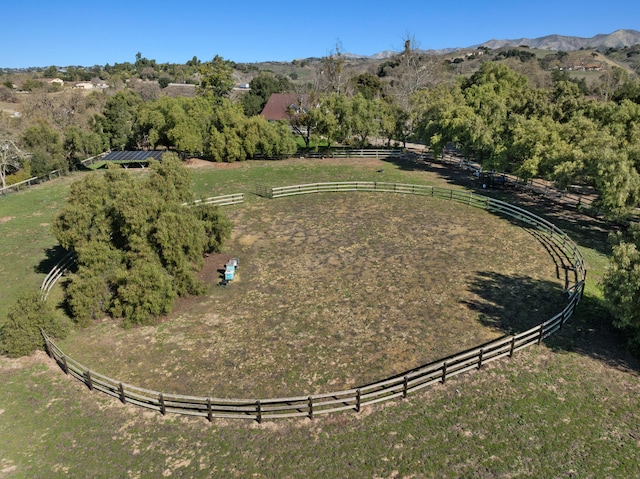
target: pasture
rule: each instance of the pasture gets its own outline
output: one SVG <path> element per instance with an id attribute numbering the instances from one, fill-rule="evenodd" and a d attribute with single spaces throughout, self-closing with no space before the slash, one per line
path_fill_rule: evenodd
<path id="1" fill-rule="evenodd" d="M 239 396 L 300 393 L 364 383 L 505 333 L 524 328 L 550 316 L 562 288 L 552 259 L 531 233 L 485 212 L 447 202 L 372 193 L 342 193 L 269 200 L 251 196 L 245 205 L 227 209 L 236 227 L 224 254 L 241 257 L 240 278 L 227 289 L 212 286 L 205 297 L 182 300 L 172 315 L 153 326 L 125 332 L 106 320 L 76 333 L 61 345 L 68 353 L 101 372 L 134 384 L 185 393 Z M 247 477 L 631 477 L 640 462 L 639 368 L 606 325 L 593 282 L 576 319 L 543 345 L 403 400 L 366 408 L 359 414 L 339 414 L 315 419 L 256 423 L 199 420 L 151 413 L 97 394 L 67 377 L 43 353 L 19 360 L 0 359 L 0 435 L 8 440 L 0 445 L 0 477 L 66 476 L 77 477 Z M 255 184 L 283 185 L 306 181 L 368 179 L 449 186 L 460 178 L 440 168 L 369 160 L 288 160 L 284 162 L 255 162 L 195 169 L 194 189 L 206 196 L 252 190 Z M 64 195 L 66 179 L 6 198 L 15 201 L 3 228 L 19 218 L 31 218 L 30 223 L 10 229 L 13 248 L 1 263 L 26 284 L 37 284 L 46 248 L 54 246 L 40 220 L 43 246 L 27 245 L 31 229 Z M 577 239 L 596 274 L 603 267 L 605 227 L 551 208 L 542 212 Z M 225 255 L 210 257 L 202 277 L 214 286 Z M 34 258 L 20 248 L 34 248 Z"/>

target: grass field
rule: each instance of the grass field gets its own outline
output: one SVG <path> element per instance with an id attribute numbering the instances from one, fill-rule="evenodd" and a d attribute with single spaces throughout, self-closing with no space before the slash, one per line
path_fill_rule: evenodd
<path id="1" fill-rule="evenodd" d="M 286 420 L 262 423 L 202 420 L 152 413 L 108 398 L 65 376 L 43 353 L 18 360 L 0 360 L 0 477 L 544 477 L 635 477 L 640 463 L 640 383 L 638 362 L 625 352 L 622 340 L 607 326 L 596 283 L 606 261 L 606 225 L 522 197 L 512 198 L 559 224 L 581 245 L 588 263 L 590 281 L 582 306 L 566 328 L 542 345 L 402 400 L 365 408 L 362 413 L 337 414 L 313 420 Z M 403 337 L 407 324 L 395 330 L 375 323 L 365 342 L 349 336 L 366 332 L 367 295 L 390 284 L 358 260 L 362 243 L 376 252 L 373 259 L 386 272 L 385 254 L 391 257 L 388 273 L 398 275 L 398 263 L 413 287 L 391 291 L 403 302 L 400 311 L 429 307 L 415 298 L 445 293 L 469 303 L 469 325 L 475 325 L 477 334 L 504 331 L 513 326 L 499 318 L 518 316 L 518 303 L 500 304 L 503 295 L 489 294 L 510 286 L 545 294 L 558 288 L 544 269 L 521 270 L 519 263 L 489 261 L 462 268 L 477 256 L 466 250 L 446 249 L 460 230 L 480 235 L 499 227 L 500 235 L 470 247 L 493 248 L 496 256 L 509 245 L 526 259 L 540 258 L 541 265 L 549 266 L 549 256 L 535 254 L 540 245 L 524 231 L 502 221 L 474 231 L 473 224 L 496 219 L 473 216 L 483 213 L 447 203 L 418 209 L 415 198 L 355 194 L 274 200 L 270 202 L 249 194 L 246 206 L 228 210 L 240 224 L 229 247 L 254 260 L 241 265 L 240 281 L 222 293 L 237 303 L 241 296 L 279 294 L 287 312 L 303 320 L 308 313 L 295 298 L 313 299 L 313 289 L 304 287 L 291 293 L 285 274 L 274 284 L 268 274 L 282 259 L 267 252 L 303 254 L 311 243 L 321 256 L 292 271 L 297 284 L 313 278 L 323 264 L 351 262 L 359 269 L 344 281 L 324 272 L 334 283 L 317 280 L 316 288 L 327 287 L 336 294 L 327 318 L 335 318 L 340 304 L 358 319 L 341 331 L 346 350 L 361 343 L 373 352 L 367 361 L 375 371 L 389 365 L 375 354 L 380 347 L 366 341 L 387 330 L 399 342 L 425 336 L 425 343 L 408 345 L 421 354 L 438 342 L 422 324 Z M 290 160 L 283 162 L 255 162 L 195 169 L 194 190 L 205 196 L 251 190 L 258 183 L 276 186 L 304 182 L 370 179 L 445 186 L 466 179 L 439 167 L 365 160 L 346 161 Z M 40 283 L 47 248 L 54 246 L 46 226 L 66 194 L 67 178 L 0 199 L 3 256 L 0 262 L 2 274 L 13 278 L 2 291 L 1 307 L 6 309 L 13 294 L 21 289 Z M 136 347 L 125 348 L 123 333 L 105 322 L 81 333 L 89 346 L 83 353 L 96 349 L 96 361 L 108 351 L 121 372 L 146 369 L 136 364 L 149 357 L 158 377 L 165 368 L 141 335 Z M 168 359 L 179 351 L 171 344 L 187 330 L 178 318 L 198 317 L 199 326 L 223 331 L 222 323 L 206 324 L 207 316 L 199 301 L 179 305 L 174 325 L 169 320 L 154 327 L 155 346 L 164 339 Z M 223 388 L 228 364 L 213 354 L 193 361 L 193 365 L 220 375 L 188 381 L 189 371 L 170 371 L 165 385 L 198 385 L 217 380 Z M 421 249 L 425 259 L 427 245 L 442 249 L 438 263 L 447 263 L 452 270 L 428 276 L 423 269 L 410 267 L 408 252 Z M 245 322 L 249 341 L 270 345 L 294 323 L 265 335 L 275 319 L 265 307 L 264 324 Z M 277 370 L 264 375 L 263 384 L 236 384 L 231 373 L 226 386 L 239 393 L 256 387 L 279 392 Z M 372 218 L 397 218 L 399 211 L 416 225 L 393 235 Z M 259 377 L 267 364 L 236 350 L 230 356 Z M 362 361 L 333 368 L 333 376 L 316 377 L 317 385 L 343 379 Z M 463 269 L 472 270 L 460 290 L 435 280 L 463 274 Z M 121 347 L 100 351 L 99 329 L 105 329 Z M 403 350 L 390 340 L 387 357 L 405 365 L 413 359 L 399 355 Z M 309 366 L 293 377 L 283 376 L 289 384 L 306 385 Z M 237 346 L 242 338 L 217 331 L 219 344 Z M 451 333 L 461 340 L 472 331 L 452 323 Z M 268 240 L 277 230 L 283 232 L 283 245 Z M 250 299 L 246 314 L 262 305 L 259 300 Z M 438 226 L 431 237 L 423 225 L 428 221 Z M 324 371 L 334 353 L 318 361 Z M 306 354 L 312 363 L 313 342 L 308 341 Z M 327 331 L 317 328 L 312 334 L 325 339 Z M 302 322 L 300 334 L 307 332 L 312 324 Z M 388 309 L 394 321 L 406 318 Z M 520 311 L 520 321 L 536 321 Z M 410 296 L 422 284 L 421 296 Z M 331 215 L 317 214 L 331 207 Z M 373 216 L 364 215 L 367 205 Z"/>
<path id="2" fill-rule="evenodd" d="M 257 201 L 228 211 L 234 224 L 234 236 L 226 246 L 227 254 L 210 257 L 204 275 L 210 291 L 203 298 L 185 299 L 160 325 L 125 331 L 111 321 L 100 322 L 58 344 L 64 351 L 97 371 L 106 370 L 121 381 L 152 389 L 191 395 L 226 397 L 278 397 L 303 395 L 350 388 L 405 371 L 512 332 L 531 328 L 562 309 L 562 278 L 557 278 L 554 261 L 527 231 L 486 212 L 448 201 L 415 196 L 372 193 L 336 193 Z M 216 286 L 229 255 L 238 256 L 242 263 L 238 278 L 227 289 Z"/>

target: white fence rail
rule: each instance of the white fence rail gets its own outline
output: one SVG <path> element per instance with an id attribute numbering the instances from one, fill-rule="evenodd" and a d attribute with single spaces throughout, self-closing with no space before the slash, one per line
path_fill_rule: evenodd
<path id="1" fill-rule="evenodd" d="M 211 204 L 219 206 L 225 206 L 238 204 L 242 204 L 245 198 L 243 193 L 238 193 L 236 194 L 232 194 L 213 197 L 208 198 L 199 200 L 189 203 L 184 203 L 183 206 L 194 206 L 207 205 Z"/>

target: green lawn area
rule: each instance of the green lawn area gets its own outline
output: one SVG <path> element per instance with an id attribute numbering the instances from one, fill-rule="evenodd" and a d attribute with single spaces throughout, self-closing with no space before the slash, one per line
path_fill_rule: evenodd
<path id="1" fill-rule="evenodd" d="M 625 351 L 623 339 L 609 327 L 596 282 L 606 265 L 606 226 L 521 198 L 513 198 L 560 225 L 583 249 L 589 272 L 585 298 L 569 324 L 541 345 L 518 352 L 513 358 L 500 361 L 402 399 L 368 407 L 358 414 L 349 412 L 309 419 L 249 422 L 165 416 L 114 400 L 65 375 L 43 352 L 18 360 L 0 359 L 0 478 L 63 477 L 148 477 L 367 478 L 378 477 L 553 478 L 624 478 L 637 476 L 640 465 L 640 364 Z M 258 209 L 260 198 L 251 194 L 259 183 L 271 186 L 324 181 L 370 180 L 456 186 L 456 175 L 438 167 L 367 160 L 288 160 L 280 162 L 249 162 L 194 169 L 194 191 L 199 197 L 245 192 L 249 203 Z M 47 250 L 56 246 L 48 227 L 67 194 L 71 178 L 63 178 L 0 199 L 0 271 L 4 280 L 0 293 L 0 319 L 5 316 L 15 294 L 27 288 L 37 288 L 46 273 Z"/>

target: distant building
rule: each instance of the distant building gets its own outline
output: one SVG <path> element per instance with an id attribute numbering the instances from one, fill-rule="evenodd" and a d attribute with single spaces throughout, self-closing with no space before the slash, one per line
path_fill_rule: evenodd
<path id="1" fill-rule="evenodd" d="M 79 89 L 87 90 L 91 90 L 95 88 L 94 84 L 90 82 L 79 82 L 74 85 L 74 88 Z"/>
<path id="2" fill-rule="evenodd" d="M 95 78 L 90 81 L 80 82 L 75 84 L 73 88 L 87 90 L 100 89 L 104 89 L 109 88 L 108 84 L 99 78 Z"/>
<path id="3" fill-rule="evenodd" d="M 64 82 L 62 79 L 58 78 L 48 78 L 43 81 L 46 83 L 52 85 L 56 85 L 63 86 Z"/>
<path id="4" fill-rule="evenodd" d="M 274 93 L 269 98 L 260 115 L 269 121 L 288 120 L 293 114 L 307 109 L 308 96 L 288 93 Z"/>

